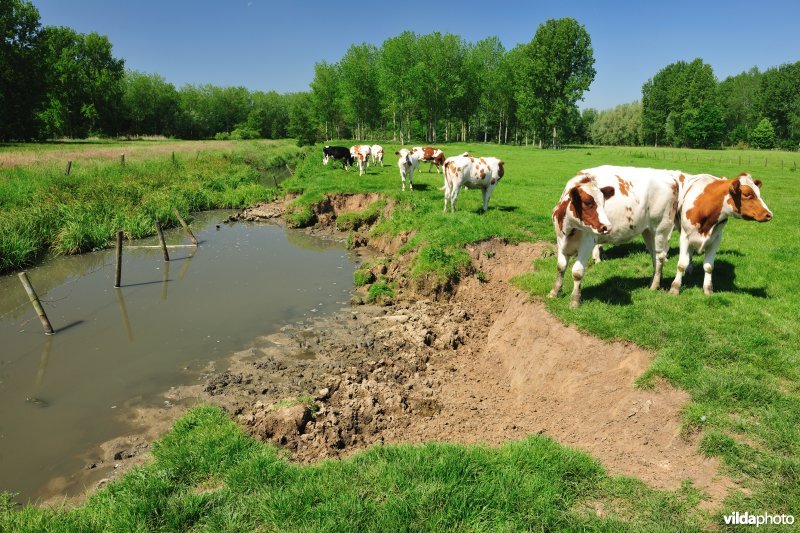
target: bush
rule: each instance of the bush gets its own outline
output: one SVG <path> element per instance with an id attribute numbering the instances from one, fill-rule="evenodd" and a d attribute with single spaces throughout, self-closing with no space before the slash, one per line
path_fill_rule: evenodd
<path id="1" fill-rule="evenodd" d="M 285 218 L 288 226 L 294 228 L 303 228 L 308 227 L 316 223 L 316 216 L 310 204 L 303 203 L 301 204 L 294 204 L 290 206 Z"/>
<path id="2" fill-rule="evenodd" d="M 256 139 L 260 138 L 260 132 L 255 129 L 249 128 L 245 125 L 238 125 L 230 134 L 230 139 L 237 140 L 247 140 Z"/>
<path id="3" fill-rule="evenodd" d="M 390 301 L 395 295 L 394 291 L 386 282 L 378 282 L 369 287 L 367 302 L 370 303 L 384 303 Z"/>
<path id="4" fill-rule="evenodd" d="M 358 287 L 366 285 L 375 281 L 375 277 L 374 273 L 369 270 L 363 269 L 354 272 L 353 279 L 354 277 L 354 285 Z"/>
<path id="5" fill-rule="evenodd" d="M 768 119 L 764 118 L 759 123 L 751 132 L 749 137 L 751 146 L 758 149 L 772 149 L 775 145 L 775 133 L 772 125 Z"/>

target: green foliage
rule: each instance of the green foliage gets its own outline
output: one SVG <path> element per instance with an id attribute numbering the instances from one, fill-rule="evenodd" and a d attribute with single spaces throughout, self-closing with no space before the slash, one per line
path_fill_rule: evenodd
<path id="1" fill-rule="evenodd" d="M 366 285 L 375 281 L 375 275 L 368 269 L 362 268 L 354 272 L 354 286 L 358 287 Z"/>
<path id="2" fill-rule="evenodd" d="M 775 145 L 775 133 L 771 123 L 767 118 L 763 118 L 758 124 L 750 133 L 749 138 L 750 144 L 753 148 L 760 149 L 772 149 Z"/>
<path id="3" fill-rule="evenodd" d="M 311 106 L 310 96 L 302 92 L 293 102 L 290 109 L 289 118 L 289 134 L 297 139 L 298 146 L 314 145 L 317 140 L 317 127 L 312 118 L 310 106 Z"/>
<path id="4" fill-rule="evenodd" d="M 557 131 L 566 129 L 571 113 L 577 114 L 576 103 L 588 89 L 596 74 L 591 39 L 586 29 L 572 18 L 549 19 L 539 27 L 532 41 L 521 47 L 515 72 L 516 92 L 520 115 L 524 124 L 537 133 L 539 138 L 552 138 L 554 143 L 560 142 L 557 138 Z"/>
<path id="5" fill-rule="evenodd" d="M 288 226 L 294 228 L 301 228 L 308 227 L 316 223 L 316 215 L 311 204 L 304 202 L 295 202 L 294 204 L 290 205 L 284 215 L 286 221 Z"/>
<path id="6" fill-rule="evenodd" d="M 40 25 L 39 12 L 32 3 L 24 0 L 3 0 L 0 4 L 0 141 L 13 140 L 28 140 L 38 136 L 38 126 L 36 122 L 36 111 L 45 101 L 46 86 L 44 82 L 46 67 L 42 57 L 42 29 Z"/>
<path id="7" fill-rule="evenodd" d="M 376 282 L 371 285 L 368 291 L 367 303 L 384 303 L 390 301 L 395 295 L 393 288 L 385 282 Z"/>
<path id="8" fill-rule="evenodd" d="M 603 111 L 597 114 L 589 129 L 591 143 L 605 145 L 618 145 L 635 146 L 641 143 L 642 113 L 642 107 L 640 102 L 636 101 L 629 104 L 623 104 L 612 109 Z"/>

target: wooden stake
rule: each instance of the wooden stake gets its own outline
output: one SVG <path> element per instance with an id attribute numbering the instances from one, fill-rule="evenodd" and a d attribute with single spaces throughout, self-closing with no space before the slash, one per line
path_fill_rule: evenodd
<path id="1" fill-rule="evenodd" d="M 121 166 L 124 166 L 125 164 L 125 155 L 123 152 L 120 157 L 120 162 Z"/>
<path id="2" fill-rule="evenodd" d="M 69 175 L 71 171 L 72 161 L 70 161 L 72 160 L 68 161 L 65 171 L 65 175 Z"/>
<path id="3" fill-rule="evenodd" d="M 115 282 L 114 287 L 117 288 L 121 287 L 122 256 L 123 232 L 119 230 L 116 235 L 116 259 Z"/>
<path id="4" fill-rule="evenodd" d="M 174 150 L 172 153 L 172 161 L 173 165 L 176 165 L 176 158 Z"/>
<path id="5" fill-rule="evenodd" d="M 161 227 L 159 222 L 155 220 L 155 225 L 160 244 L 164 257 L 164 261 L 169 261 L 169 255 Z"/>
<path id="6" fill-rule="evenodd" d="M 39 318 L 46 335 L 54 335 L 55 333 L 34 289 L 31 284 L 26 272 L 20 272 L 18 276 Z"/>
<path id="7" fill-rule="evenodd" d="M 168 262 L 164 265 L 162 281 L 161 300 L 167 300 L 168 290 L 168 285 L 170 269 L 170 263 Z"/>
<path id="8" fill-rule="evenodd" d="M 182 226 L 185 231 L 188 235 L 191 241 L 195 246 L 198 245 L 198 241 L 186 222 L 181 216 L 177 208 L 173 208 L 173 212 Z"/>

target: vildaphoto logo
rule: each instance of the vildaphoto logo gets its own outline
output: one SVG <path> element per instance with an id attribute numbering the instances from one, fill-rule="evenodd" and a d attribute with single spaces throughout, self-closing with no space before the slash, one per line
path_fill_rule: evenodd
<path id="1" fill-rule="evenodd" d="M 738 512 L 723 516 L 725 525 L 754 525 L 757 527 L 761 525 L 791 525 L 795 523 L 795 519 L 793 515 L 771 515 L 766 513 L 762 514 L 751 514 L 747 512 L 742 513 Z"/>

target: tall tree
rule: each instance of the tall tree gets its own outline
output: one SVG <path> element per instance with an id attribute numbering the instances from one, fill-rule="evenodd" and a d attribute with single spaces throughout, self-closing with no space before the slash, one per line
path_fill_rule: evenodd
<path id="1" fill-rule="evenodd" d="M 340 81 L 340 91 L 343 104 L 345 117 L 351 125 L 357 139 L 361 140 L 366 138 L 368 130 L 376 124 L 379 113 L 379 107 L 376 62 L 377 64 L 377 49 L 372 45 L 365 43 L 359 45 L 352 45 L 348 50 L 340 62 L 340 66 L 342 74 Z"/>
<path id="2" fill-rule="evenodd" d="M 124 129 L 129 133 L 139 135 L 143 134 L 156 135 L 173 135 L 175 131 L 175 125 L 178 109 L 178 95 L 174 86 L 156 74 L 149 74 L 133 71 L 126 71 L 124 79 L 123 103 L 126 111 L 127 123 Z"/>
<path id="3" fill-rule="evenodd" d="M 416 88 L 420 82 L 418 76 L 421 71 L 417 64 L 417 36 L 413 32 L 407 31 L 399 35 L 388 39 L 383 43 L 378 59 L 378 80 L 380 92 L 384 103 L 383 107 L 387 120 L 391 118 L 393 134 L 397 130 L 401 144 L 410 141 L 410 117 L 412 112 L 417 106 L 416 98 L 417 94 Z M 408 124 L 404 130 L 404 123 Z"/>
<path id="4" fill-rule="evenodd" d="M 783 140 L 784 145 L 796 149 L 800 140 L 800 61 L 792 64 L 786 64 L 766 70 L 761 77 L 760 107 L 764 117 L 768 118 L 773 127 L 776 138 Z"/>
<path id="5" fill-rule="evenodd" d="M 588 89 L 595 76 L 593 50 L 590 37 L 585 28 L 572 18 L 549 19 L 539 27 L 532 41 L 521 47 L 519 66 L 516 77 L 516 94 L 520 117 L 525 124 L 538 133 L 540 140 L 552 133 L 553 143 L 557 142 L 558 131 L 567 127 L 576 108 L 576 103 Z"/>
<path id="6" fill-rule="evenodd" d="M 753 67 L 749 71 L 743 72 L 735 76 L 730 76 L 720 83 L 718 87 L 719 101 L 723 111 L 727 143 L 732 144 L 747 140 L 748 132 L 756 125 L 759 115 L 760 80 L 761 74 L 757 68 Z"/>
<path id="7" fill-rule="evenodd" d="M 36 113 L 43 101 L 45 90 L 45 65 L 41 57 L 41 28 L 38 10 L 29 2 L 21 0 L 3 0 L 0 4 L 0 140 L 18 139 L 25 140 L 35 137 L 38 132 Z"/>
<path id="8" fill-rule="evenodd" d="M 337 67 L 323 61 L 315 64 L 315 75 L 311 85 L 311 100 L 317 120 L 324 124 L 324 132 L 326 140 L 333 138 L 334 131 L 338 135 L 342 116 L 339 106 L 339 97 L 338 93 L 339 81 L 339 73 Z"/>
<path id="9" fill-rule="evenodd" d="M 115 135 L 119 130 L 122 113 L 122 80 L 124 73 L 124 61 L 113 57 L 111 44 L 107 37 L 96 33 L 80 34 L 67 27 L 47 27 L 44 32 L 44 57 L 49 68 L 47 83 L 48 87 L 47 106 L 40 115 L 46 136 L 65 135 L 71 137 L 84 137 L 90 133 L 101 132 Z"/>

